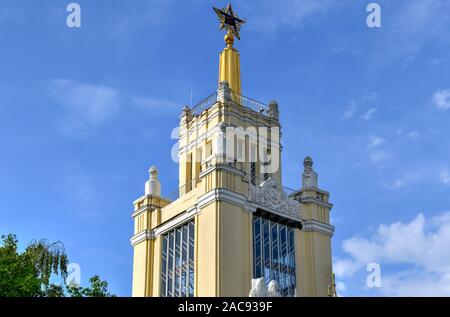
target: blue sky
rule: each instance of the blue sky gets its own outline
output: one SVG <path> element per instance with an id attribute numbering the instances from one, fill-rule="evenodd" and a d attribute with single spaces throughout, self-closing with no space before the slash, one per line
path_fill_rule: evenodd
<path id="1" fill-rule="evenodd" d="M 371 29 L 366 26 L 366 6 L 370 1 L 297 0 L 234 1 L 234 9 L 248 21 L 241 31 L 242 40 L 236 44 L 241 54 L 243 94 L 264 102 L 275 99 L 280 105 L 283 134 L 283 170 L 284 186 L 300 188 L 303 157 L 313 156 L 321 187 L 331 193 L 333 224 L 337 227 L 333 242 L 333 256 L 340 294 L 345 296 L 422 295 L 450 295 L 450 127 L 450 2 L 443 0 L 378 1 L 382 8 L 382 28 Z M 149 166 L 158 165 L 163 194 L 176 190 L 178 175 L 177 166 L 170 158 L 172 128 L 177 127 L 180 110 L 190 102 L 192 89 L 194 103 L 211 94 L 217 87 L 218 55 L 225 44 L 211 5 L 226 6 L 226 1 L 133 0 L 129 1 L 79 0 L 82 11 L 82 28 L 70 30 L 66 25 L 66 1 L 22 1 L 4 0 L 0 5 L 0 233 L 17 233 L 23 245 L 35 237 L 64 242 L 71 261 L 80 264 L 83 284 L 95 273 L 108 280 L 113 294 L 131 295 L 132 251 L 129 241 L 133 228 L 131 216 L 132 201 L 141 195 Z M 382 288 L 366 287 L 367 264 L 373 262 L 381 265 Z"/>

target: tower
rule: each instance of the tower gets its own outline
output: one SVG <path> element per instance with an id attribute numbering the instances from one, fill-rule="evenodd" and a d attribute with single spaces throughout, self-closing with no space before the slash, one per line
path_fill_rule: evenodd
<path id="1" fill-rule="evenodd" d="M 239 38 L 240 26 L 246 21 L 239 19 L 229 4 L 225 9 L 214 8 L 223 29 L 227 30 L 225 41 L 226 46 L 220 55 L 218 90 L 193 107 L 184 107 L 180 116 L 179 143 L 179 183 L 174 198 L 161 191 L 156 168 L 150 168 L 150 179 L 146 184 L 145 195 L 135 201 L 133 216 L 135 228 L 131 243 L 134 249 L 133 296 L 248 296 L 254 278 L 263 278 L 265 284 L 280 287 L 277 291 L 283 296 L 327 296 L 327 289 L 331 279 L 331 254 L 330 241 L 333 227 L 329 225 L 329 211 L 328 194 L 317 188 L 317 176 L 312 168 L 312 159 L 305 170 L 302 189 L 289 194 L 282 186 L 279 106 L 275 100 L 266 105 L 242 95 L 239 52 L 233 47 L 235 38 Z"/>
<path id="2" fill-rule="evenodd" d="M 329 286 L 333 283 L 331 249 L 331 239 L 334 232 L 334 228 L 330 223 L 330 212 L 332 205 L 329 201 L 329 193 L 318 188 L 318 175 L 313 168 L 313 161 L 308 155 L 303 162 L 304 167 L 304 171 L 302 175 L 302 186 L 301 190 L 294 193 L 290 196 L 300 202 L 300 206 L 302 217 L 302 229 L 298 233 L 298 268 L 304 278 L 299 285 L 299 294 L 306 296 L 327 296 Z"/>

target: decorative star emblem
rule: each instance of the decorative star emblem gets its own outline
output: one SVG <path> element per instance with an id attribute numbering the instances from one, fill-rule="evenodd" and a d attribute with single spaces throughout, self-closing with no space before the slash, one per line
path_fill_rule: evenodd
<path id="1" fill-rule="evenodd" d="M 240 41 L 240 36 L 239 34 L 242 24 L 246 23 L 246 21 L 238 17 L 234 12 L 232 8 L 231 3 L 229 3 L 227 7 L 222 9 L 219 9 L 215 7 L 213 7 L 213 9 L 216 13 L 219 18 L 220 24 L 220 30 L 227 29 L 225 30 L 231 31 Z"/>

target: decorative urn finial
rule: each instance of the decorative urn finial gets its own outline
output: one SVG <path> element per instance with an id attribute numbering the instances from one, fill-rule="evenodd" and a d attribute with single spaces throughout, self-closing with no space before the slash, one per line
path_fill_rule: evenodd
<path id="1" fill-rule="evenodd" d="M 145 184 L 145 195 L 160 196 L 161 196 L 161 186 L 158 177 L 158 171 L 157 167 L 153 166 L 149 169 L 149 179 Z"/>
<path id="2" fill-rule="evenodd" d="M 311 157 L 307 156 L 304 160 L 303 164 L 304 166 L 304 171 L 302 175 L 302 188 L 306 189 L 307 188 L 317 188 L 318 186 L 318 175 L 313 169 L 313 161 Z"/>

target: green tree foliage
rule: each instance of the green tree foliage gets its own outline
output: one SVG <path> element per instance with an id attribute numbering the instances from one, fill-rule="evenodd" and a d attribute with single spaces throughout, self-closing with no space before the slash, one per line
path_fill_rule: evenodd
<path id="1" fill-rule="evenodd" d="M 64 282 L 67 277 L 67 271 L 68 259 L 63 246 L 62 242 L 49 243 L 43 239 L 38 241 L 33 240 L 30 245 L 26 248 L 25 252 L 34 264 L 36 271 L 37 278 L 41 283 L 44 294 L 48 293 L 54 296 L 58 286 L 56 285 L 50 284 L 50 279 L 53 274 L 60 277 Z"/>
<path id="2" fill-rule="evenodd" d="M 17 248 L 18 241 L 14 235 L 1 236 L 2 244 L 0 247 L 0 297 L 31 297 L 41 295 L 41 282 L 37 277 L 37 270 L 29 254 L 23 253 L 18 255 Z"/>
<path id="3" fill-rule="evenodd" d="M 67 290 L 71 297 L 116 297 L 109 293 L 107 288 L 109 284 L 105 281 L 102 281 L 98 275 L 94 275 L 90 280 L 90 287 L 84 288 L 78 285 L 68 285 Z"/>
<path id="4" fill-rule="evenodd" d="M 95 276 L 90 279 L 90 287 L 85 288 L 75 285 L 64 286 L 68 274 L 67 272 L 68 260 L 62 242 L 50 243 L 46 240 L 32 241 L 23 253 L 18 253 L 18 242 L 15 235 L 8 235 L 6 236 L 1 236 L 0 245 L 0 297 L 64 297 L 67 292 L 70 296 L 77 297 L 112 297 L 107 288 L 108 284 L 106 281 L 102 281 L 99 276 Z M 62 284 L 58 285 L 51 283 L 52 278 L 62 280 Z"/>

